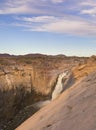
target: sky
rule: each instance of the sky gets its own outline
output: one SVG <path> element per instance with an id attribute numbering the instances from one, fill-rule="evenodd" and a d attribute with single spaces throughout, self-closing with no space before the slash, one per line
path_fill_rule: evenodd
<path id="1" fill-rule="evenodd" d="M 96 0 L 0 0 L 0 53 L 8 53 L 17 55 L 21 55 L 31 53 L 39 53 L 53 55 L 62 54 L 70 56 L 76 55 L 79 56 L 87 56 L 96 55 Z"/>

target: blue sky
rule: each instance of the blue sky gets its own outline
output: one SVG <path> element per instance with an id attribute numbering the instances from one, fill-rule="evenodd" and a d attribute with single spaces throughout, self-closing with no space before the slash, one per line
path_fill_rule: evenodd
<path id="1" fill-rule="evenodd" d="M 0 53 L 21 54 L 33 53 L 54 54 L 76 55 L 81 56 L 85 56 L 96 55 L 96 0 L 42 0 L 36 0 L 38 1 L 32 0 L 0 0 Z"/>

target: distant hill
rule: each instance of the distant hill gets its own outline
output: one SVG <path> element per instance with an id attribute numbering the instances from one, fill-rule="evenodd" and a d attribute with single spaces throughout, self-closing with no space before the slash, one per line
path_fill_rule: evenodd
<path id="1" fill-rule="evenodd" d="M 0 54 L 0 57 L 10 57 L 12 55 L 5 53 L 4 54 Z"/>

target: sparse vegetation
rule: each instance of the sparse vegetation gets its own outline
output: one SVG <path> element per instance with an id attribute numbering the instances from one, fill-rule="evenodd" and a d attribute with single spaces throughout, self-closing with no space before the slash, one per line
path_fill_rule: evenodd
<path id="1" fill-rule="evenodd" d="M 40 94 L 37 94 L 34 90 L 34 89 L 30 92 L 26 91 L 26 88 L 22 85 L 20 86 L 14 88 L 16 89 L 12 88 L 11 90 L 6 90 L 0 91 L 0 129 L 2 128 L 4 130 L 13 130 L 13 128 L 16 128 L 17 126 L 18 125 L 14 124 L 11 129 L 10 126 L 7 126 L 7 123 L 11 121 L 12 122 L 14 122 L 14 120 L 17 114 L 18 116 L 19 112 L 23 110 L 24 111 L 23 109 L 27 106 L 31 105 L 35 102 L 40 101 L 38 100 L 43 100 L 47 98 Z M 29 117 L 29 116 L 26 115 L 23 120 L 21 120 L 18 118 L 17 124 L 20 123 L 22 123 L 25 119 Z M 36 110 L 35 111 L 33 107 L 32 109 L 34 110 L 31 110 L 31 113 L 34 113 Z M 4 127 L 4 125 L 6 125 L 6 129 Z"/>

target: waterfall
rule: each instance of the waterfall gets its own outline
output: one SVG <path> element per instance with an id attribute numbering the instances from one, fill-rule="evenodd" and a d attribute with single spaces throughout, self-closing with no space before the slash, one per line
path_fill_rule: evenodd
<path id="1" fill-rule="evenodd" d="M 40 108 L 48 104 L 53 100 L 59 96 L 62 92 L 64 89 L 65 85 L 62 81 L 63 78 L 68 79 L 68 75 L 70 75 L 69 71 L 64 71 L 64 72 L 59 74 L 56 86 L 55 87 L 55 88 L 52 93 L 52 99 L 51 100 L 41 101 L 38 102 L 33 105 L 34 107 L 39 108 Z"/>
<path id="2" fill-rule="evenodd" d="M 64 86 L 62 82 L 62 79 L 67 76 L 69 72 L 67 71 L 64 72 L 59 75 L 57 83 L 54 90 L 52 94 L 52 100 L 53 100 L 60 95 L 64 88 Z"/>

